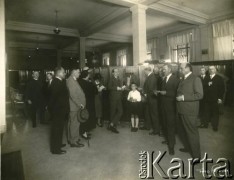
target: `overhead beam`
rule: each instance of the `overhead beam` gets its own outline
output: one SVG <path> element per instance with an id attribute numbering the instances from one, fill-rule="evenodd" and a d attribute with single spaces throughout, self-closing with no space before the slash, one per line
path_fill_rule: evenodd
<path id="1" fill-rule="evenodd" d="M 8 44 L 8 48 L 23 48 L 32 49 L 36 49 L 36 47 L 35 43 L 23 42 L 9 42 Z M 53 44 L 43 44 L 41 42 L 39 47 L 40 49 L 44 49 L 53 50 L 58 48 Z"/>
<path id="2" fill-rule="evenodd" d="M 114 4 L 121 5 L 119 6 L 132 7 L 134 5 L 140 4 L 145 5 L 149 5 L 153 3 L 155 3 L 161 0 L 104 0 L 102 1 L 108 2 Z"/>
<path id="3" fill-rule="evenodd" d="M 147 5 L 148 7 L 148 9 L 154 10 L 163 14 L 165 14 L 171 17 L 179 19 L 182 21 L 187 22 L 198 24 L 205 24 L 208 22 L 209 18 L 209 16 L 205 14 L 187 7 L 179 5 L 179 4 L 166 0 L 103 0 L 103 1 L 119 5 L 128 7 L 132 7 L 134 5 L 138 4 Z"/>
<path id="4" fill-rule="evenodd" d="M 159 1 L 149 6 L 149 9 L 152 9 L 159 12 L 170 16 L 173 17 L 179 18 L 181 20 L 187 22 L 192 22 L 198 24 L 205 24 L 208 22 L 209 18 L 209 16 L 203 13 L 193 10 L 193 9 L 182 6 L 176 3 L 171 2 L 167 0 L 162 0 L 164 1 Z"/>
<path id="5" fill-rule="evenodd" d="M 199 26 L 197 25 L 191 25 L 193 24 L 189 25 L 190 24 L 185 25 L 177 24 L 179 25 L 170 26 L 166 28 L 162 28 L 154 30 L 150 32 L 148 32 L 147 37 L 147 39 L 151 39 L 157 37 L 163 36 L 163 35 L 172 33 L 180 31 L 182 31 L 195 28 Z"/>
<path id="6" fill-rule="evenodd" d="M 117 35 L 113 34 L 101 33 L 95 33 L 89 36 L 88 37 L 88 38 L 93 39 L 103 40 L 113 42 L 118 42 L 125 43 L 123 42 L 127 43 L 132 42 L 132 37 Z"/>
<path id="7" fill-rule="evenodd" d="M 6 30 L 18 31 L 25 32 L 32 32 L 36 33 L 45 34 L 54 35 L 53 29 L 55 28 L 52 26 L 37 24 L 23 22 L 9 21 L 6 24 Z M 79 37 L 79 31 L 75 29 L 72 29 L 60 27 L 61 32 L 60 33 L 59 35 L 64 36 L 75 37 Z"/>

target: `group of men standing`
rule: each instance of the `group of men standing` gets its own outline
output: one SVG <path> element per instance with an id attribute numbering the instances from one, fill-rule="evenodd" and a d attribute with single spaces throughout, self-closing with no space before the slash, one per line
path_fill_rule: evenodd
<path id="1" fill-rule="evenodd" d="M 166 63 L 162 68 L 162 74 L 159 75 L 159 69 L 156 65 L 153 72 L 150 66 L 145 68 L 146 78 L 143 89 L 143 93 L 146 99 L 145 106 L 145 117 L 144 126 L 139 129 L 153 131 L 148 134 L 153 135 L 162 135 L 166 138 L 162 143 L 168 145 L 169 154 L 174 155 L 175 138 L 176 128 L 181 138 L 184 148 L 179 149 L 182 152 L 190 152 L 193 158 L 201 158 L 199 135 L 197 123 L 198 116 L 200 113 L 201 121 L 200 128 L 207 128 L 210 120 L 214 131 L 218 131 L 219 113 L 219 106 L 222 102 L 224 91 L 224 83 L 221 77 L 216 74 L 216 69 L 213 65 L 209 67 L 209 76 L 205 75 L 205 69 L 201 68 L 201 76 L 195 76 L 192 72 L 192 67 L 188 62 L 179 66 L 180 77 L 172 73 L 172 66 Z M 65 82 L 65 70 L 61 67 L 55 69 L 55 76 L 53 80 L 48 82 L 49 90 L 48 107 L 51 117 L 51 152 L 54 154 L 63 154 L 67 152 L 61 149 L 64 145 L 62 142 L 63 130 L 65 125 L 66 119 L 69 119 L 68 126 L 68 141 L 71 147 L 83 147 L 84 145 L 80 143 L 79 126 L 80 128 L 79 117 L 79 113 L 86 105 L 86 98 L 84 93 L 77 80 L 80 75 L 80 69 L 72 70 L 70 77 Z M 119 76 L 118 69 L 113 69 L 112 74 L 108 85 L 110 105 L 110 123 L 108 129 L 115 133 L 119 133 L 117 126 L 123 112 L 122 103 L 122 92 L 125 88 Z M 33 79 L 26 89 L 26 99 L 33 109 L 32 114 L 33 126 L 36 126 L 35 113 L 42 108 L 38 104 L 39 97 L 34 97 L 31 85 L 40 87 L 37 82 L 39 74 L 33 72 Z"/>
<path id="2" fill-rule="evenodd" d="M 30 113 L 32 121 L 33 127 L 37 127 L 36 115 L 39 114 L 40 121 L 41 123 L 45 122 L 45 109 L 47 109 L 49 113 L 50 117 L 51 130 L 50 143 L 50 150 L 52 154 L 65 154 L 67 151 L 60 149 L 66 145 L 62 143 L 64 128 L 67 127 L 67 138 L 69 143 L 71 147 L 82 147 L 85 145 L 80 142 L 80 135 L 79 130 L 80 126 L 79 119 L 80 117 L 78 113 L 86 106 L 86 99 L 84 93 L 77 80 L 81 74 L 79 69 L 72 70 L 69 78 L 65 81 L 65 70 L 61 67 L 55 68 L 55 77 L 50 73 L 47 74 L 47 82 L 44 86 L 39 79 L 39 71 L 34 71 L 32 75 L 32 79 L 28 83 L 26 88 L 25 97 L 30 109 Z M 66 122 L 69 124 L 66 126 Z"/>
<path id="3" fill-rule="evenodd" d="M 206 73 L 205 68 L 201 68 L 202 75 L 198 77 L 192 73 L 192 66 L 188 63 L 185 64 L 181 64 L 179 68 L 179 74 L 178 76 L 172 73 L 172 69 L 171 65 L 167 64 L 162 67 L 162 76 L 158 76 L 158 67 L 156 66 L 153 73 L 150 67 L 145 68 L 145 70 L 147 77 L 145 81 L 143 91 L 147 97 L 146 106 L 146 113 L 144 127 L 140 128 L 145 130 L 154 129 L 149 135 L 161 135 L 160 130 L 162 128 L 162 133 L 166 140 L 161 143 L 168 145 L 169 153 L 170 155 L 174 155 L 175 138 L 176 130 L 181 138 L 184 148 L 179 149 L 182 152 L 190 152 L 193 158 L 201 158 L 199 136 L 197 120 L 200 113 L 201 125 L 198 127 L 207 128 L 210 120 L 214 131 L 218 131 L 219 113 L 219 106 L 222 102 L 224 94 L 224 83 L 223 78 L 216 74 L 216 70 L 215 66 L 209 66 L 209 75 L 204 74 Z"/>

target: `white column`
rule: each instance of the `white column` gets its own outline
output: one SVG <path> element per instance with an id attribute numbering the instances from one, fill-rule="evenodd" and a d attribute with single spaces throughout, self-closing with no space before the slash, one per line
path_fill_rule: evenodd
<path id="1" fill-rule="evenodd" d="M 6 130 L 6 120 L 5 113 L 6 115 L 5 108 L 5 102 L 6 104 L 5 95 L 5 85 L 6 71 L 5 67 L 6 63 L 6 59 L 5 42 L 5 9 L 4 0 L 0 0 L 0 78 L 1 76 L 0 81 L 0 132 L 1 134 L 5 132 Z"/>
<path id="2" fill-rule="evenodd" d="M 132 13 L 132 24 L 133 42 L 133 65 L 138 65 L 139 63 L 143 63 L 147 58 L 147 42 L 146 37 L 147 39 L 146 32 L 146 11 L 147 7 L 139 4 L 140 5 L 135 5 L 132 7 L 130 9 Z"/>
<path id="3" fill-rule="evenodd" d="M 86 57 L 85 53 L 86 49 L 85 50 L 86 46 L 86 38 L 84 37 L 80 37 L 80 39 L 79 43 L 80 41 L 79 45 L 80 59 L 79 58 L 80 64 L 80 68 L 86 67 L 85 66 L 85 61 Z"/>

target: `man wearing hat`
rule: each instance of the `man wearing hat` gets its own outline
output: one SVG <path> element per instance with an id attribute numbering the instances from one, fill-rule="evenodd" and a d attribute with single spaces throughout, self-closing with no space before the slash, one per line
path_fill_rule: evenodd
<path id="1" fill-rule="evenodd" d="M 80 141 L 79 136 L 80 121 L 79 118 L 82 118 L 79 115 L 81 109 L 83 109 L 86 105 L 86 100 L 85 95 L 77 80 L 78 79 L 80 75 L 80 70 L 78 69 L 76 69 L 71 71 L 71 75 L 70 76 L 67 80 L 67 85 L 69 93 L 69 99 L 70 109 L 68 127 L 68 140 L 70 144 L 71 147 L 81 147 L 85 146 L 78 141 Z"/>

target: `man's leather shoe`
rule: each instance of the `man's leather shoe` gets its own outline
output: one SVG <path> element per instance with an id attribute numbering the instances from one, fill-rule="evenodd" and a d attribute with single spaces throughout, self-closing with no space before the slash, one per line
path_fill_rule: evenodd
<path id="1" fill-rule="evenodd" d="M 208 125 L 201 124 L 199 127 L 200 128 L 208 128 Z"/>
<path id="2" fill-rule="evenodd" d="M 54 154 L 61 155 L 66 153 L 66 151 L 64 150 L 59 150 L 61 151 L 56 151 L 51 153 Z"/>
<path id="3" fill-rule="evenodd" d="M 119 132 L 115 127 L 111 126 L 110 125 L 110 130 L 115 133 L 118 134 Z"/>
<path id="4" fill-rule="evenodd" d="M 62 144 L 61 147 L 61 148 L 66 146 L 66 144 Z"/>
<path id="5" fill-rule="evenodd" d="M 169 148 L 169 155 L 174 155 L 175 153 L 173 148 Z"/>
<path id="6" fill-rule="evenodd" d="M 189 151 L 189 150 L 184 148 L 180 148 L 179 151 L 186 153 L 190 152 Z"/>
<path id="7" fill-rule="evenodd" d="M 84 147 L 84 144 L 78 143 L 76 144 L 70 144 L 70 147 L 76 147 L 77 148 Z"/>
<path id="8" fill-rule="evenodd" d="M 159 133 L 152 131 L 154 132 L 150 132 L 149 135 L 159 135 Z"/>
<path id="9" fill-rule="evenodd" d="M 166 141 L 162 141 L 162 144 L 168 144 L 168 142 Z"/>
<path id="10" fill-rule="evenodd" d="M 151 130 L 149 128 L 143 127 L 138 128 L 141 130 Z"/>

